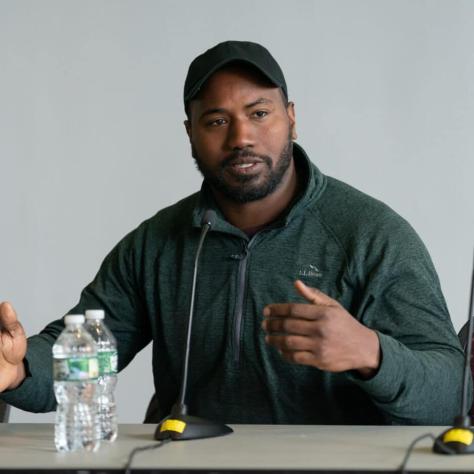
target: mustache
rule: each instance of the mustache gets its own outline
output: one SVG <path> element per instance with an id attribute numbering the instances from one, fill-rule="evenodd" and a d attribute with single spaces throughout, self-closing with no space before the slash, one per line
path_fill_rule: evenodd
<path id="1" fill-rule="evenodd" d="M 221 164 L 221 168 L 226 168 L 224 167 L 231 166 L 236 161 L 241 160 L 247 158 L 251 158 L 256 159 L 260 162 L 264 162 L 267 166 L 272 167 L 272 162 L 270 157 L 266 155 L 260 155 L 253 152 L 249 150 L 243 150 L 237 150 L 231 153 L 225 157 Z"/>

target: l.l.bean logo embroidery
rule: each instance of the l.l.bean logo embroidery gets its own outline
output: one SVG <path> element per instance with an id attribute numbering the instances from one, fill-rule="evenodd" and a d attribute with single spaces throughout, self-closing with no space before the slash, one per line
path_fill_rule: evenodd
<path id="1" fill-rule="evenodd" d="M 297 276 L 300 277 L 304 277 L 321 278 L 323 275 L 322 271 L 315 265 L 313 264 L 303 264 L 298 271 Z"/>

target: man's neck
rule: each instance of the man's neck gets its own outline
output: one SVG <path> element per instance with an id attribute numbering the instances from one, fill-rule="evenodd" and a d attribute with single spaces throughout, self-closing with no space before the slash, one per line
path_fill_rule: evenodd
<path id="1" fill-rule="evenodd" d="M 278 219 L 288 208 L 295 198 L 299 189 L 297 176 L 293 159 L 281 183 L 274 192 L 262 199 L 246 203 L 237 203 L 230 200 L 217 191 L 213 190 L 216 201 L 227 220 L 236 227 L 244 231 L 247 229 L 263 227 Z"/>

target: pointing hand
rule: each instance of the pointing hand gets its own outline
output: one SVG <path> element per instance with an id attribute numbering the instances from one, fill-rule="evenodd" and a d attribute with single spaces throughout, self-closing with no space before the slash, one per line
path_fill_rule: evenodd
<path id="1" fill-rule="evenodd" d="M 317 289 L 309 287 L 299 280 L 295 284 L 295 288 L 308 302 L 307 304 L 295 303 L 271 304 L 266 306 L 263 311 L 264 317 L 262 327 L 266 333 L 266 342 L 277 349 L 286 360 L 294 363 L 313 366 L 325 371 L 338 372 L 356 369 L 364 377 L 368 378 L 375 374 L 380 364 L 380 348 L 377 334 L 372 330 L 361 324 L 336 301 Z"/>

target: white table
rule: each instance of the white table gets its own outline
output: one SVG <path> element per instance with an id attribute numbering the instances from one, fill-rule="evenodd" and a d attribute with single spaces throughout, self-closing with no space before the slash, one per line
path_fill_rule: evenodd
<path id="1" fill-rule="evenodd" d="M 346 472 L 393 472 L 397 470 L 411 441 L 420 434 L 430 432 L 436 435 L 443 431 L 440 427 L 326 426 L 252 425 L 233 425 L 234 433 L 223 437 L 200 440 L 171 442 L 156 450 L 138 453 L 131 468 L 151 472 L 200 472 L 273 471 L 291 472 L 304 471 L 341 473 Z M 118 440 L 110 445 L 103 445 L 96 453 L 56 453 L 53 441 L 53 424 L 0 424 L 0 471 L 20 470 L 25 472 L 43 469 L 60 472 L 115 472 L 124 468 L 131 450 L 136 447 L 155 443 L 153 436 L 156 425 L 120 425 Z M 474 472 L 474 455 L 454 456 L 437 455 L 431 452 L 432 441 L 424 440 L 416 447 L 408 465 L 409 472 Z"/>

